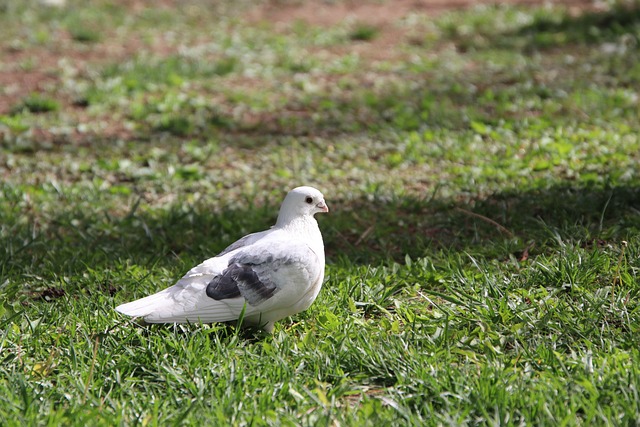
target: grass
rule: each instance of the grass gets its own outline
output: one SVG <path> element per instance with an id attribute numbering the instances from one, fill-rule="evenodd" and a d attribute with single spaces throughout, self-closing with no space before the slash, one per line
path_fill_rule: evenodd
<path id="1" fill-rule="evenodd" d="M 366 24 L 356 24 L 355 26 L 349 35 L 349 39 L 356 41 L 368 41 L 374 39 L 378 33 L 378 29 L 374 26 Z"/>
<path id="2" fill-rule="evenodd" d="M 13 107 L 12 112 L 16 115 L 24 111 L 27 111 L 33 113 L 44 113 L 57 111 L 59 108 L 59 103 L 52 99 L 41 96 L 37 94 L 31 94 L 23 99 L 21 103 Z"/>
<path id="3" fill-rule="evenodd" d="M 246 22 L 245 2 L 219 2 L 215 7 L 196 0 L 176 9 L 142 3 L 134 10 L 117 3 L 94 0 L 45 11 L 29 2 L 0 4 L 1 49 L 16 60 L 0 64 L 0 76 L 38 80 L 37 87 L 1 89 L 9 102 L 0 115 L 0 412 L 4 425 L 164 425 L 169 424 L 278 425 L 633 425 L 640 410 L 640 341 L 640 205 L 638 100 L 639 64 L 637 11 L 616 4 L 606 11 L 575 16 L 560 8 L 487 6 L 435 15 L 413 13 L 386 26 L 358 21 L 359 38 L 349 22 L 324 27 L 300 23 Z M 244 234 L 271 226 L 285 190 L 302 183 L 316 185 L 324 192 L 332 213 L 319 219 L 327 252 L 327 278 L 318 300 L 308 311 L 279 322 L 273 335 L 235 329 L 234 325 L 137 326 L 117 314 L 112 307 L 170 285 L 188 269 Z M 71 33 L 57 46 L 53 36 L 88 18 L 90 41 Z M 393 50 L 376 45 L 389 28 L 400 33 Z"/>

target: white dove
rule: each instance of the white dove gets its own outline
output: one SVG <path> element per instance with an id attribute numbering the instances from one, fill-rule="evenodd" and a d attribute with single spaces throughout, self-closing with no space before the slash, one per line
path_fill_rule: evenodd
<path id="1" fill-rule="evenodd" d="M 325 256 L 322 236 L 314 215 L 328 210 L 322 193 L 313 187 L 303 186 L 292 189 L 286 196 L 280 208 L 276 224 L 267 230 L 247 235 L 229 246 L 218 255 L 205 261 L 189 271 L 174 285 L 153 295 L 115 307 L 118 312 L 131 316 L 142 317 L 147 323 L 203 323 L 233 321 L 243 316 L 244 323 L 272 332 L 276 321 L 306 310 L 317 297 L 323 282 L 325 265 Z"/>

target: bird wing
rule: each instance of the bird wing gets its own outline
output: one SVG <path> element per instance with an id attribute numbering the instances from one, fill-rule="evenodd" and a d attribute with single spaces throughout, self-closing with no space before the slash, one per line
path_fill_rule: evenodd
<path id="1" fill-rule="evenodd" d="M 216 300 L 221 300 L 242 296 L 250 306 L 256 307 L 260 306 L 264 308 L 268 300 L 275 299 L 269 305 L 285 306 L 295 302 L 298 295 L 304 292 L 308 286 L 320 276 L 322 268 L 319 258 L 307 244 L 299 240 L 275 240 L 271 239 L 251 246 L 234 254 L 229 260 L 229 265 L 221 274 L 213 278 L 207 286 L 206 295 Z"/>
<path id="2" fill-rule="evenodd" d="M 240 249 L 256 242 L 263 238 L 268 237 L 276 230 L 270 229 L 263 231 L 249 234 L 241 238 L 230 245 L 217 255 L 217 257 L 220 257 L 238 249 Z"/>
<path id="3" fill-rule="evenodd" d="M 295 305 L 306 292 L 311 284 L 316 282 L 322 276 L 324 269 L 318 257 L 305 242 L 293 239 L 282 233 L 272 233 L 268 235 L 258 236 L 254 243 L 223 251 L 223 255 L 209 259 L 192 269 L 173 286 L 155 294 L 130 303 L 118 306 L 117 310 L 127 315 L 144 317 L 145 321 L 152 323 L 173 322 L 218 322 L 236 320 L 244 312 L 246 317 L 274 310 L 287 310 L 288 306 L 295 307 L 290 314 L 296 314 Z"/>

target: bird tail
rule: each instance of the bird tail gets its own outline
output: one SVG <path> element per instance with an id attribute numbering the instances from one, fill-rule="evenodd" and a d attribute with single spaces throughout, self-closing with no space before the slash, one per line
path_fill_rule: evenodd
<path id="1" fill-rule="evenodd" d="M 167 292 L 158 292 L 158 293 L 133 301 L 128 303 L 122 304 L 116 307 L 115 310 L 123 314 L 133 317 L 146 317 L 155 313 L 164 311 L 172 306 L 175 302 Z"/>
<path id="2" fill-rule="evenodd" d="M 196 323 L 223 322 L 237 319 L 245 304 L 245 300 L 239 297 L 222 301 L 217 301 L 204 295 L 204 290 L 185 296 L 183 286 L 174 286 L 154 294 L 116 307 L 116 311 L 132 317 L 142 317 L 146 323 Z M 253 314 L 253 310 L 249 310 L 249 314 Z"/>

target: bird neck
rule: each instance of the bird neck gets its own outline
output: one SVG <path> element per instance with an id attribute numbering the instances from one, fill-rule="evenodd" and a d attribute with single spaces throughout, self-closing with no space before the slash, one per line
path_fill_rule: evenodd
<path id="1" fill-rule="evenodd" d="M 300 234 L 307 234 L 315 229 L 318 229 L 318 224 L 314 217 L 310 215 L 300 215 L 291 217 L 280 214 L 275 225 L 277 228 L 281 228 L 293 233 Z"/>
<path id="2" fill-rule="evenodd" d="M 324 245 L 322 235 L 317 222 L 313 216 L 309 215 L 305 215 L 292 218 L 278 218 L 275 227 L 285 231 L 294 237 L 306 242 L 318 257 L 321 262 L 324 263 L 325 256 L 324 251 Z"/>

